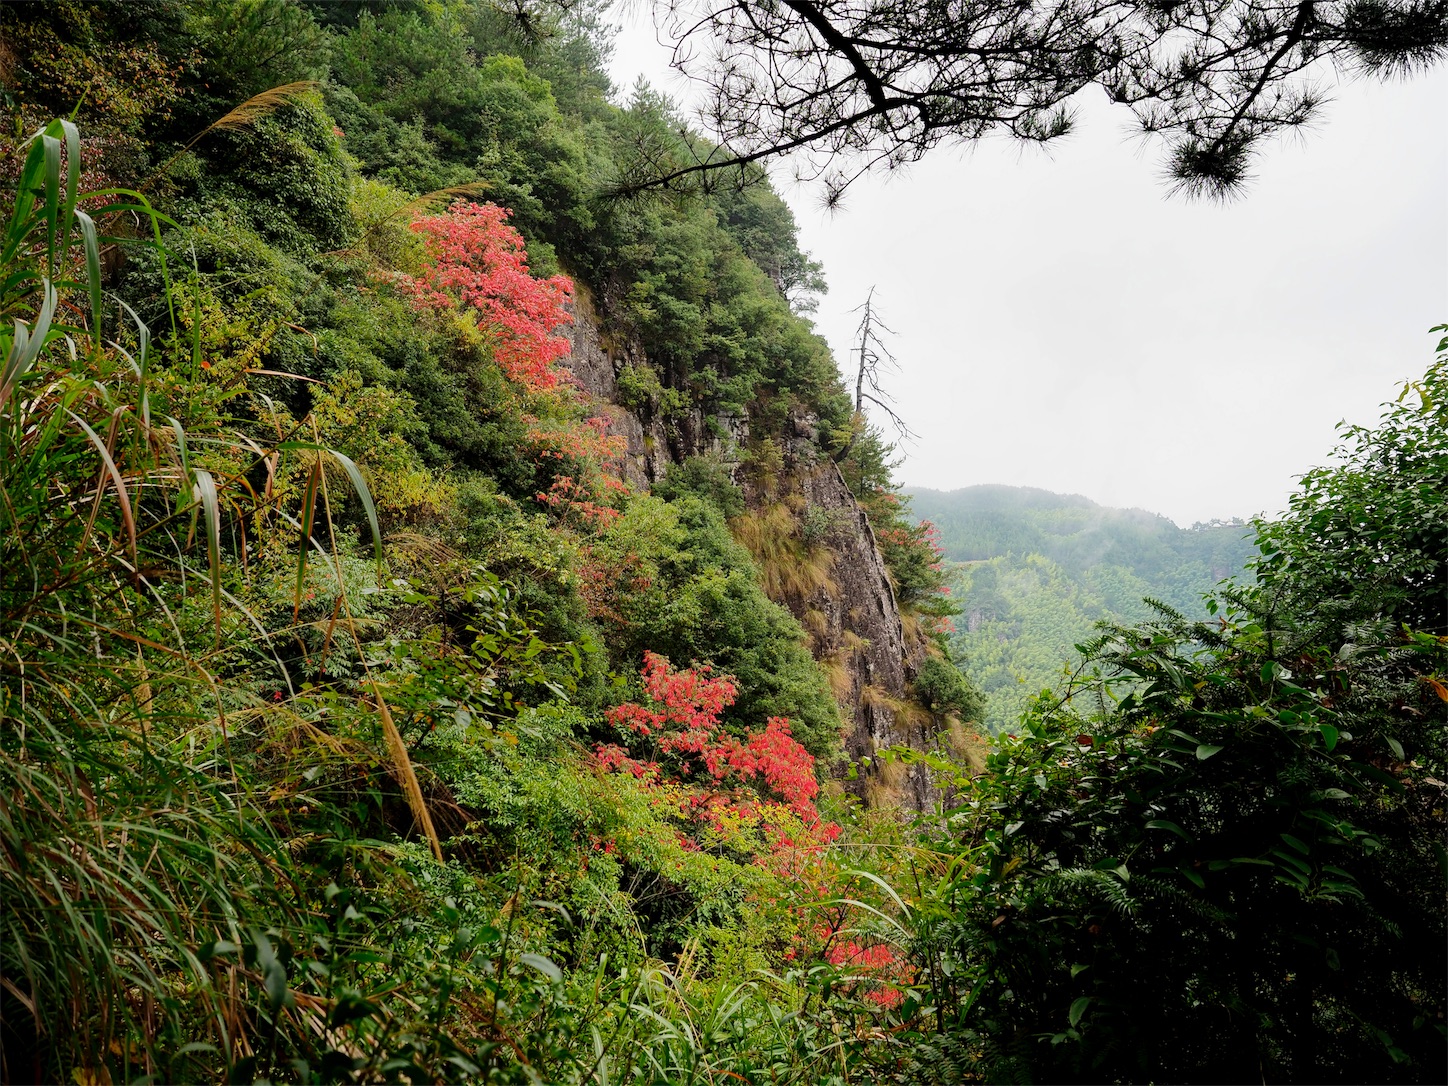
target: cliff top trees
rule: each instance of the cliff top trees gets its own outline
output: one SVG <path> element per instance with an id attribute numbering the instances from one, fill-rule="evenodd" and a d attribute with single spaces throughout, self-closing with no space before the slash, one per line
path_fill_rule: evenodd
<path id="1" fill-rule="evenodd" d="M 675 43 L 674 66 L 702 82 L 709 92 L 703 115 L 721 145 L 688 163 L 661 164 L 642 184 L 666 184 L 792 151 L 804 152 L 798 170 L 823 184 L 830 199 L 872 167 L 892 168 L 916 161 L 940 143 L 1000 133 L 1043 143 L 1071 130 L 1071 96 L 1093 83 L 1134 112 L 1144 132 L 1167 138 L 1169 175 L 1180 190 L 1217 196 L 1243 183 L 1262 138 L 1308 123 L 1325 97 L 1316 80 L 1330 71 L 1390 76 L 1428 67 L 1448 52 L 1448 4 L 1441 0 L 1336 0 L 1322 3 L 1273 0 L 787 0 L 765 3 L 734 0 L 667 0 L 657 16 L 661 32 Z"/>
<path id="2" fill-rule="evenodd" d="M 1359 630 L 1376 626 L 1393 632 L 1403 625 L 1440 637 L 1448 633 L 1448 505 L 1441 485 L 1448 471 L 1448 338 L 1446 334 L 1437 346 L 1438 356 L 1422 380 L 1408 382 L 1374 429 L 1343 424 L 1331 466 L 1315 468 L 1304 476 L 1286 517 L 1263 528 L 1264 557 L 1258 562 L 1258 574 L 1280 588 L 1283 609 L 1308 610 L 1319 628 Z M 1434 333 L 1448 332 L 1448 326 L 1438 326 Z M 1357 632 L 1347 640 L 1362 640 Z"/>

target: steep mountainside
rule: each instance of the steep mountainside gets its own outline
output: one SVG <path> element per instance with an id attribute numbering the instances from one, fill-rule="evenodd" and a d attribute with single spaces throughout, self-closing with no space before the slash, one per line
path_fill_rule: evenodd
<path id="1" fill-rule="evenodd" d="M 0 855 L 26 861 L 0 864 L 0 1081 L 659 1081 L 731 1073 L 763 1057 L 772 1081 L 819 1082 L 846 1045 L 865 1053 L 903 999 L 900 948 L 855 927 L 897 909 L 875 874 L 897 861 L 877 847 L 934 797 L 924 763 L 873 755 L 900 742 L 967 747 L 978 696 L 946 657 L 939 555 L 902 514 L 884 443 L 852 409 L 827 346 L 803 315 L 823 283 L 786 206 L 757 171 L 739 191 L 615 196 L 640 156 L 685 158 L 699 146 L 665 98 L 644 87 L 619 95 L 601 70 L 609 38 L 598 6 L 502 8 L 485 0 L 360 5 L 282 0 L 0 5 L 4 226 L 0 261 L 0 657 Z M 738 1015 L 699 1049 L 667 1055 L 709 1003 Z M 641 1059 L 706 1061 L 656 1078 Z"/>
<path id="2" fill-rule="evenodd" d="M 698 457 L 721 467 L 731 483 L 742 484 L 745 507 L 731 521 L 754 555 L 766 594 L 788 607 L 805 632 L 812 656 L 823 666 L 843 718 L 843 750 L 852 763 L 896 744 L 931 751 L 949 730 L 948 712 L 936 714 L 920 703 L 913 686 L 921 664 L 936 646 L 913 625 L 908 638 L 889 570 L 868 516 L 849 488 L 837 462 L 823 450 L 820 421 L 811 414 L 791 414 L 786 432 L 752 447 L 748 416 L 708 414 L 698 406 L 666 418 L 652 402 L 625 401 L 619 385 L 652 368 L 638 341 L 609 346 L 587 291 L 578 291 L 569 357 L 564 361 L 586 394 L 608 405 L 609 431 L 625 441 L 620 463 L 627 481 L 646 488 Z M 937 795 L 924 765 L 892 764 L 857 768 L 847 786 L 878 805 L 928 810 Z"/>

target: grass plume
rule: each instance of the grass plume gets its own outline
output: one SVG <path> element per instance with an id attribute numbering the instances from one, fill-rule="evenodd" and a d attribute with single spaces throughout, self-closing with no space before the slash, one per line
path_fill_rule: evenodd
<path id="1" fill-rule="evenodd" d="M 216 131 L 234 130 L 249 127 L 264 117 L 319 89 L 321 84 L 310 79 L 285 84 L 262 91 L 236 106 L 197 134 L 185 144 L 183 150 L 188 150 L 209 134 Z"/>

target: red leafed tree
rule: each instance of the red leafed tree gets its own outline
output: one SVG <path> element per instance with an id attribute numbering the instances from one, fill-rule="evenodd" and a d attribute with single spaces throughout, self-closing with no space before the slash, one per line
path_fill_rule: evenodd
<path id="1" fill-rule="evenodd" d="M 412 222 L 412 229 L 424 236 L 430 262 L 422 274 L 411 282 L 414 295 L 420 305 L 442 307 L 458 303 L 477 309 L 494 338 L 494 358 L 509 377 L 531 391 L 551 390 L 561 379 L 553 364 L 569 353 L 570 343 L 555 331 L 572 319 L 566 307 L 574 288 L 567 276 L 536 278 L 529 272 L 523 236 L 506 222 L 509 211 L 495 205 L 459 201 L 442 214 L 423 216 Z"/>
<path id="2" fill-rule="evenodd" d="M 813 933 L 822 942 L 821 956 L 832 965 L 856 978 L 854 983 L 860 986 L 864 998 L 882 1007 L 896 1007 L 903 1001 L 904 994 L 900 986 L 913 982 L 914 974 L 908 961 L 892 946 L 865 936 L 857 929 L 843 928 L 841 920 L 818 924 Z"/>
<path id="3" fill-rule="evenodd" d="M 568 339 L 556 331 L 572 319 L 567 307 L 574 288 L 568 277 L 535 278 L 529 271 L 524 239 L 507 221 L 510 212 L 495 205 L 458 201 L 442 214 L 418 217 L 411 228 L 424 237 L 429 260 L 420 276 L 406 278 L 405 286 L 419 306 L 430 308 L 467 307 L 476 310 L 492 339 L 493 355 L 499 367 L 528 397 L 520 403 L 532 454 L 552 469 L 549 487 L 534 494 L 537 501 L 580 525 L 603 529 L 619 515 L 613 498 L 627 488 L 617 477 L 617 458 L 626 450 L 625 438 L 609 433 L 610 419 L 604 414 L 589 415 L 597 405 L 554 366 L 571 351 Z"/>
<path id="4" fill-rule="evenodd" d="M 812 756 L 791 736 L 786 718 L 770 717 L 764 729 L 738 737 L 722 730 L 720 714 L 735 701 L 736 689 L 731 677 L 710 675 L 706 669 L 675 670 L 665 657 L 646 652 L 641 672 L 646 698 L 644 703 L 627 702 L 608 711 L 607 719 L 618 729 L 625 744 L 599 744 L 596 753 L 600 765 L 651 781 L 667 780 L 706 786 L 695 793 L 689 808 L 698 817 L 709 818 L 715 810 L 757 809 L 759 804 L 737 794 L 738 786 L 745 786 L 764 804 L 788 808 L 817 844 L 834 838 L 839 828 L 821 823 L 814 801 L 819 789 Z M 797 846 L 800 842 L 776 839 L 778 847 Z M 723 795 L 718 788 L 735 785 L 735 794 Z"/>
<path id="5" fill-rule="evenodd" d="M 909 961 L 882 939 L 866 934 L 857 920 L 856 891 L 841 892 L 848 882 L 824 847 L 840 836 L 840 826 L 820 820 L 814 801 L 819 792 L 812 756 L 790 736 L 787 719 L 771 717 L 764 728 L 739 737 L 724 731 L 719 717 L 735 701 L 736 689 L 732 677 L 711 675 L 706 668 L 676 670 L 665 657 L 646 651 L 641 672 L 645 698 L 617 706 L 605 715 L 618 731 L 620 743 L 598 744 L 595 757 L 603 770 L 632 774 L 662 803 L 671 807 L 700 841 L 681 832 L 679 843 L 687 851 L 699 850 L 704 828 L 751 823 L 763 837 L 754 861 L 804 885 L 813 885 L 820 898 L 815 907 L 824 912 L 819 921 L 799 929 L 784 959 L 793 960 L 800 950 L 812 951 L 838 971 L 840 982 L 870 1002 L 888 1009 L 899 1005 L 914 977 Z M 612 845 L 597 841 L 595 847 L 608 852 Z"/>

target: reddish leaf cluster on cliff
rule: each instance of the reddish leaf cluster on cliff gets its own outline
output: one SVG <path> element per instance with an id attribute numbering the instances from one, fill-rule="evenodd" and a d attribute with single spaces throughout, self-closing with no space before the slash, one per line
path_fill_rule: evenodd
<path id="1" fill-rule="evenodd" d="M 408 278 L 403 285 L 420 307 L 435 309 L 460 306 L 476 310 L 490 339 L 494 362 L 524 394 L 519 417 L 525 422 L 532 454 L 553 469 L 549 486 L 533 495 L 540 504 L 590 526 L 605 526 L 619 514 L 608 501 L 625 487 L 613 474 L 625 440 L 611 432 L 608 417 L 590 414 L 596 407 L 555 364 L 570 354 L 570 341 L 556 331 L 573 320 L 568 308 L 574 284 L 563 275 L 537 279 L 529 270 L 524 238 L 507 221 L 510 211 L 495 205 L 458 201 L 443 213 L 418 217 L 411 228 L 424 237 L 429 261 L 419 276 Z"/>
<path id="2" fill-rule="evenodd" d="M 902 607 L 918 615 L 930 633 L 946 635 L 955 630 L 951 618 L 959 609 L 949 598 L 950 592 L 943 566 L 943 552 L 938 528 L 928 520 L 913 525 L 895 495 L 884 495 L 890 500 L 881 504 L 888 518 L 884 523 L 875 522 L 876 538 L 896 584 L 897 599 Z"/>
<path id="3" fill-rule="evenodd" d="M 772 716 L 762 731 L 751 731 L 741 738 L 722 729 L 720 715 L 735 701 L 736 689 L 731 677 L 711 675 L 706 668 L 676 670 L 666 658 L 648 651 L 641 671 L 646 701 L 625 703 L 607 711 L 607 719 L 618 731 L 623 742 L 597 745 L 597 763 L 606 770 L 627 772 L 652 785 L 683 785 L 680 815 L 716 828 L 733 819 L 755 823 L 765 829 L 772 852 L 822 846 L 839 834 L 838 826 L 821 821 L 814 802 L 819 790 L 812 756 L 791 736 L 787 719 Z M 787 812 L 792 818 L 773 817 Z"/>
<path id="4" fill-rule="evenodd" d="M 479 310 L 494 338 L 494 358 L 509 377 L 532 391 L 553 388 L 561 378 L 552 365 L 570 352 L 569 340 L 555 332 L 572 319 L 566 307 L 573 294 L 573 283 L 563 275 L 537 279 L 529 271 L 523 237 L 505 221 L 511 212 L 495 205 L 457 202 L 443 214 L 418 217 L 411 228 L 424 236 L 431 263 L 412 283 L 413 294 L 420 305 L 444 308 L 456 301 Z"/>

